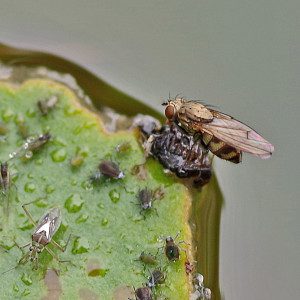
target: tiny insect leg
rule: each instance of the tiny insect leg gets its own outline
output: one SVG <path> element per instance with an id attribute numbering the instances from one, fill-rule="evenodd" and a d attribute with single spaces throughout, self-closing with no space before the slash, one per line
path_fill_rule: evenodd
<path id="1" fill-rule="evenodd" d="M 58 256 L 50 249 L 49 249 L 46 245 L 44 249 L 57 261 L 60 262 L 66 262 L 61 260 L 60 260 Z"/>
<path id="2" fill-rule="evenodd" d="M 68 238 L 65 246 L 63 247 L 56 242 L 52 239 L 50 242 L 51 244 L 63 252 L 65 252 L 66 249 L 70 241 L 70 239 L 72 235 L 71 233 Z"/>
<path id="3" fill-rule="evenodd" d="M 36 223 L 33 218 L 31 214 L 27 208 L 25 207 L 31 204 L 39 201 L 39 199 L 23 204 L 22 207 L 22 208 L 27 216 L 33 224 L 35 227 L 36 225 Z"/>

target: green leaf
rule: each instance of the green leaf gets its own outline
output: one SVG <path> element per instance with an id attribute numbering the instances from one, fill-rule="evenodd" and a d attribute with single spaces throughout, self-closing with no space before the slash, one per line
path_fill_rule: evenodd
<path id="1" fill-rule="evenodd" d="M 37 151 L 28 159 L 15 158 L 8 163 L 16 174 L 9 201 L 9 217 L 7 221 L 1 209 L 0 255 L 0 268 L 1 272 L 17 267 L 1 276 L 0 285 L 1 299 L 12 299 L 26 297 L 30 299 L 39 299 L 54 291 L 59 292 L 60 299 L 72 299 L 95 297 L 101 299 L 126 299 L 133 296 L 128 295 L 128 287 L 141 287 L 148 279 L 149 271 L 138 258 L 142 252 L 156 254 L 158 263 L 166 273 L 166 282 L 155 290 L 155 294 L 170 299 L 188 299 L 191 288 L 191 279 L 185 273 L 185 253 L 181 252 L 180 260 L 176 262 L 169 262 L 163 253 L 164 238 L 170 235 L 174 237 L 180 231 L 179 239 L 191 244 L 191 234 L 188 222 L 191 199 L 188 189 L 173 176 L 167 175 L 157 161 L 149 158 L 145 166 L 147 180 L 141 180 L 133 171 L 134 166 L 144 163 L 144 154 L 138 142 L 134 131 L 123 131 L 112 134 L 105 132 L 98 116 L 81 105 L 71 90 L 60 84 L 46 80 L 30 80 L 18 87 L 0 82 L 0 121 L 7 127 L 6 141 L 1 141 L 0 161 L 8 160 L 10 154 L 24 143 L 18 129 L 18 121 L 21 117 L 31 136 L 49 131 L 52 137 L 50 141 Z M 65 252 L 61 253 L 55 248 L 49 246 L 61 259 L 70 262 L 58 263 L 44 250 L 39 256 L 39 270 L 32 270 L 33 264 L 17 265 L 23 254 L 18 247 L 13 246 L 15 241 L 20 246 L 31 241 L 32 227 L 20 205 L 37 199 L 37 205 L 29 205 L 28 209 L 36 222 L 49 209 L 56 206 L 60 208 L 62 213 L 62 224 L 53 239 L 63 246 L 71 233 L 71 240 Z M 97 170 L 98 163 L 104 159 L 110 159 L 118 163 L 125 176 L 121 180 L 102 179 L 96 184 L 90 184 L 89 179 Z M 165 197 L 154 202 L 154 209 L 141 216 L 136 196 L 139 190 L 145 187 L 152 189 L 163 188 Z M 57 95 L 59 99 L 57 106 L 45 116 L 41 115 L 36 104 L 40 100 L 48 98 L 52 95 Z M 125 155 L 116 154 L 115 148 L 125 141 L 130 144 Z M 79 154 L 84 161 L 74 167 L 70 161 Z M 13 186 L 16 191 L 13 198 Z"/>

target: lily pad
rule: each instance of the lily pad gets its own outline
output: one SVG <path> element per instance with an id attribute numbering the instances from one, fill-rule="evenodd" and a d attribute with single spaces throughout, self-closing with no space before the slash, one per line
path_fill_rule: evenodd
<path id="1" fill-rule="evenodd" d="M 63 85 L 51 80 L 27 80 L 20 87 L 0 82 L 0 121 L 7 128 L 6 139 L 1 143 L 0 161 L 6 161 L 11 153 L 23 145 L 24 141 L 18 130 L 18 119 L 21 114 L 31 136 L 48 132 L 52 135 L 50 141 L 34 152 L 32 157 L 27 159 L 16 157 L 8 162 L 17 174 L 11 189 L 16 188 L 16 196 L 9 199 L 9 215 L 7 220 L 1 209 L 1 220 L 0 245 L 10 245 L 16 242 L 19 246 L 30 242 L 32 229 L 20 204 L 43 199 L 43 205 L 29 205 L 28 208 L 36 222 L 50 208 L 59 207 L 62 214 L 62 224 L 53 239 L 63 246 L 71 233 L 71 240 L 65 252 L 61 253 L 51 246 L 49 246 L 61 259 L 69 262 L 59 263 L 44 250 L 39 256 L 39 270 L 32 270 L 32 264 L 20 265 L 17 263 L 23 254 L 17 246 L 0 249 L 0 270 L 4 272 L 16 266 L 10 271 L 1 275 L 0 286 L 1 299 L 12 299 L 24 297 L 35 299 L 47 297 L 47 293 L 57 287 L 60 299 L 86 299 L 91 295 L 97 299 L 127 299 L 128 292 L 121 292 L 126 287 L 140 287 L 148 281 L 149 271 L 138 258 L 142 252 L 157 253 L 157 260 L 166 273 L 166 282 L 154 290 L 155 294 L 170 299 L 188 299 L 192 289 L 191 278 L 186 275 L 185 268 L 186 255 L 182 250 L 179 261 L 169 262 L 163 251 L 164 241 L 167 236 L 175 236 L 179 232 L 178 241 L 184 240 L 189 260 L 193 260 L 191 253 L 192 242 L 189 222 L 189 213 L 192 201 L 188 188 L 173 176 L 166 175 L 161 165 L 150 157 L 146 163 L 147 180 L 143 180 L 132 172 L 133 167 L 144 163 L 145 159 L 134 130 L 107 134 L 103 128 L 101 119 L 82 105 L 71 90 Z M 161 187 L 164 191 L 164 197 L 153 204 L 155 209 L 141 216 L 136 196 L 141 188 L 157 189 Z M 96 171 L 101 160 L 111 160 L 117 163 L 125 176 L 119 180 L 104 178 L 92 184 L 86 184 Z M 55 95 L 59 98 L 56 107 L 46 115 L 40 113 L 37 102 Z M 72 159 L 78 152 L 78 147 L 85 148 L 84 162 L 75 168 L 71 163 Z M 97 259 L 101 276 L 89 276 L 89 261 Z M 125 141 L 131 145 L 125 155 L 116 154 L 116 147 Z"/>

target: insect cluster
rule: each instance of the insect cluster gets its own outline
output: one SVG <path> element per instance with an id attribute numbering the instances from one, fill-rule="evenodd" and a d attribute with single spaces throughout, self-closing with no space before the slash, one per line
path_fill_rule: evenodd
<path id="1" fill-rule="evenodd" d="M 140 128 L 146 140 L 145 147 L 149 153 L 158 159 L 163 166 L 181 178 L 192 178 L 194 183 L 202 186 L 208 182 L 211 176 L 211 159 L 209 155 L 209 151 L 223 159 L 237 163 L 241 161 L 242 152 L 247 152 L 263 158 L 269 158 L 275 148 L 253 130 L 247 126 L 229 116 L 211 109 L 201 103 L 180 98 L 167 101 L 165 113 L 169 123 L 161 127 L 155 119 L 139 117 L 135 124 Z M 57 207 L 50 208 L 36 223 L 27 206 L 38 201 L 35 200 L 22 205 L 25 214 L 31 222 L 35 226 L 31 236 L 31 242 L 23 246 L 15 245 L 22 249 L 29 246 L 29 251 L 20 258 L 17 266 L 31 261 L 35 270 L 39 267 L 39 255 L 44 251 L 48 252 L 57 262 L 63 262 L 48 245 L 51 245 L 64 252 L 70 240 L 70 235 L 64 248 L 53 239 L 62 222 L 61 210 Z M 24 132 L 20 134 L 25 140 L 23 144 L 14 151 L 10 153 L 8 159 L 0 164 L 0 193 L 4 216 L 8 216 L 10 212 L 9 205 L 11 201 L 10 197 L 13 186 L 12 175 L 10 171 L 10 166 L 14 160 L 28 161 L 39 151 L 43 149 L 54 138 L 47 129 L 44 133 L 31 136 Z M 167 272 L 164 268 L 158 266 L 158 254 L 154 255 L 144 252 L 138 257 L 142 263 L 153 268 L 144 286 L 135 289 L 135 298 L 139 300 L 155 299 L 158 286 L 166 282 Z M 96 173 L 90 178 L 92 183 L 102 180 L 125 187 L 126 178 L 116 159 L 103 159 L 98 164 Z M 164 241 L 163 258 L 168 265 L 181 261 L 181 256 L 184 252 L 185 259 L 184 268 L 187 275 L 193 275 L 194 267 L 188 260 L 187 250 L 181 248 L 182 241 L 177 242 L 177 237 L 167 236 Z M 163 198 L 165 192 L 161 189 L 153 190 L 147 187 L 135 191 L 132 197 L 139 206 L 140 212 L 146 220 L 146 213 L 155 210 L 158 216 L 156 207 L 159 208 L 159 200 Z M 37 107 L 40 112 L 40 118 L 44 118 L 58 106 L 58 97 L 54 96 L 37 102 Z M 194 293 L 195 297 L 210 299 L 210 290 L 204 287 L 203 281 L 198 275 Z M 128 154 L 131 150 L 131 144 L 125 141 L 115 147 L 116 157 L 121 157 Z M 79 150 L 70 162 L 70 166 L 77 169 L 82 165 L 85 158 L 85 151 Z M 111 199 L 115 204 L 117 196 L 112 195 Z M 1 136 L 8 134 L 2 127 Z M 149 216 L 155 220 L 156 216 Z M 76 202 L 81 202 L 75 197 Z"/>
<path id="2" fill-rule="evenodd" d="M 57 262 L 69 262 L 61 260 L 59 256 L 55 253 L 54 247 L 63 252 L 67 249 L 71 236 L 71 234 L 63 247 L 55 241 L 56 234 L 60 227 L 62 222 L 62 210 L 55 206 L 46 210 L 36 223 L 35 216 L 30 213 L 29 205 L 33 204 L 37 207 L 44 207 L 39 204 L 40 198 L 28 203 L 23 203 L 21 206 L 24 212 L 34 227 L 31 234 L 31 241 L 25 245 L 19 245 L 14 239 L 14 246 L 19 248 L 23 254 L 18 260 L 17 265 L 8 270 L 2 270 L 1 276 L 29 262 L 34 270 L 38 269 L 42 263 L 40 259 L 42 253 L 46 252 L 52 256 Z M 12 181 L 12 172 L 10 169 L 16 165 L 23 168 L 27 166 L 33 167 L 35 164 L 30 163 L 32 157 L 39 156 L 39 152 L 48 147 L 52 147 L 56 143 L 60 142 L 54 134 L 50 127 L 46 127 L 45 132 L 37 135 L 31 135 L 26 130 L 26 134 L 17 134 L 23 139 L 23 143 L 10 153 L 6 161 L 1 163 L 0 168 L 0 191 L 1 197 L 5 197 L 5 201 L 0 203 L 6 216 L 13 212 L 11 206 L 11 211 L 9 211 L 9 205 L 12 199 L 9 198 L 14 185 L 19 181 Z M 156 299 L 158 287 L 165 283 L 169 270 L 157 266 L 163 259 L 167 264 L 179 261 L 182 250 L 176 240 L 177 238 L 167 237 L 164 242 L 164 250 L 159 263 L 156 255 L 147 254 L 144 252 L 140 255 L 139 259 L 144 265 L 151 266 L 151 271 L 148 269 L 150 275 L 144 285 L 135 289 L 135 297 L 142 300 L 149 299 Z M 114 147 L 115 151 L 111 156 L 115 159 L 107 159 L 108 156 L 101 160 L 96 167 L 97 171 L 90 179 L 91 185 L 95 182 L 104 182 L 106 186 L 110 183 L 122 186 L 126 191 L 125 180 L 125 174 L 117 163 L 118 159 L 132 151 L 132 147 L 130 143 L 126 141 Z M 161 188 L 152 189 L 148 186 L 135 191 L 133 198 L 146 220 L 146 213 L 155 211 L 157 215 L 149 216 L 149 218 L 156 218 L 158 214 L 156 207 L 160 201 L 164 196 L 165 191 Z M 181 150 L 183 156 L 187 163 L 177 168 L 182 177 L 195 176 L 200 176 L 198 171 L 193 172 L 194 164 L 205 164 L 204 160 L 198 162 L 199 156 L 190 157 L 192 152 L 198 153 L 202 151 L 198 146 L 194 145 L 193 149 L 190 148 L 191 143 L 190 137 L 186 137 L 186 142 Z M 37 101 L 37 108 L 40 113 L 39 118 L 43 120 L 50 120 L 46 116 L 59 105 L 57 96 L 48 99 Z M 84 150 L 78 148 L 78 151 L 74 151 L 75 155 L 70 161 L 70 166 L 75 174 L 82 165 L 86 155 Z M 149 135 L 154 130 L 162 134 L 162 138 L 166 139 L 164 129 L 158 129 L 157 121 L 150 126 L 143 126 L 143 133 Z M 186 134 L 178 127 L 171 128 L 171 135 L 176 135 L 174 145 L 181 136 Z M 163 146 L 163 142 L 157 142 L 156 149 Z M 21 119 L 22 126 L 26 126 L 24 119 Z M 17 175 L 24 175 L 19 169 Z M 171 155 L 178 155 L 175 150 Z M 25 248 L 29 248 L 27 252 L 23 252 Z M 95 184 L 95 190 L 100 186 Z M 54 161 L 53 157 L 51 152 L 52 161 Z M 189 157 L 187 152 L 191 152 Z M 152 118 L 148 119 L 152 122 Z M 17 130 L 21 129 L 17 126 Z M 26 175 L 30 178 L 30 174 Z"/>

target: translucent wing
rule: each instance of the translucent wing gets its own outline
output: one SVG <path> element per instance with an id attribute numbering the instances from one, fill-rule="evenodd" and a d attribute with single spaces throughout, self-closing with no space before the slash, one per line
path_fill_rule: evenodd
<path id="1" fill-rule="evenodd" d="M 38 234 L 43 233 L 47 239 L 48 240 L 50 241 L 60 226 L 61 222 L 61 214 L 59 209 L 57 208 L 52 208 L 51 210 L 47 212 L 43 215 L 38 223 L 35 232 L 34 230 L 34 234 Z"/>
<path id="2" fill-rule="evenodd" d="M 203 123 L 200 125 L 201 129 L 200 130 L 218 138 L 218 139 L 239 150 L 250 153 L 259 157 L 263 159 L 269 158 L 274 150 L 274 146 L 252 129 L 246 125 L 228 115 L 222 113 L 214 110 L 210 110 L 214 117 L 213 121 L 209 123 Z"/>

